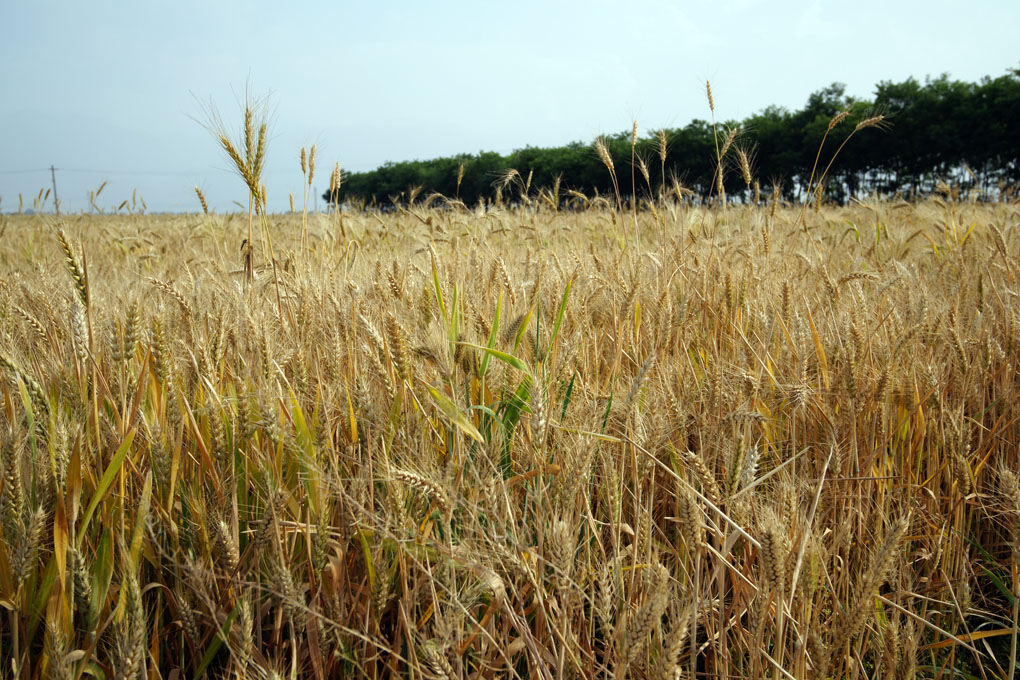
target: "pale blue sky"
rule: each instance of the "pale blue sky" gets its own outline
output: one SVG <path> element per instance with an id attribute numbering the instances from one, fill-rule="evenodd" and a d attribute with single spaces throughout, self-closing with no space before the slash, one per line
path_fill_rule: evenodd
<path id="1" fill-rule="evenodd" d="M 211 205 L 223 213 L 247 195 L 241 181 L 232 175 L 210 135 L 197 123 L 203 102 L 215 101 L 229 126 L 238 121 L 238 99 L 248 79 L 255 93 L 271 92 L 273 124 L 265 177 L 272 210 L 285 210 L 289 191 L 300 201 L 299 147 L 318 143 L 320 194 L 335 161 L 348 170 L 367 170 L 386 162 L 485 150 L 505 152 L 528 145 L 550 146 L 628 129 L 635 118 L 643 131 L 680 126 L 708 115 L 703 81 L 711 79 L 719 117 L 740 119 L 771 104 L 799 108 L 810 93 L 836 81 L 847 83 L 849 94 L 867 98 L 878 81 L 947 73 L 971 81 L 1019 66 L 1020 2 L 768 2 L 755 0 L 595 2 L 282 2 L 200 1 L 150 2 L 1 0 L 0 15 L 0 211 L 16 210 L 19 191 L 28 206 L 40 188 L 50 186 L 49 172 L 29 172 L 55 165 L 62 208 L 86 209 L 88 191 L 109 180 L 99 204 L 114 207 L 138 188 L 151 210 L 197 210 L 193 186 L 202 186 Z"/>

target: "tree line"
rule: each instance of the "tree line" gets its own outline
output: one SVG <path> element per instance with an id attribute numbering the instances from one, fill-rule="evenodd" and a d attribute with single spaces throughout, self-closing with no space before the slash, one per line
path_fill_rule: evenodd
<path id="1" fill-rule="evenodd" d="M 821 189 L 829 200 L 842 201 L 876 192 L 883 195 L 924 196 L 949 183 L 991 199 L 1012 195 L 1020 181 L 1020 69 L 1009 69 L 1005 75 L 968 82 L 941 77 L 879 82 L 871 101 L 847 96 L 844 85 L 838 82 L 811 94 L 803 107 L 793 112 L 774 105 L 741 121 L 694 120 L 684 127 L 664 130 L 639 138 L 631 130 L 601 138 L 602 155 L 589 143 L 576 142 L 555 148 L 526 147 L 504 156 L 490 151 L 435 159 L 386 163 L 375 170 L 344 175 L 341 184 L 322 196 L 330 203 L 351 202 L 382 208 L 432 194 L 458 199 L 467 205 L 497 201 L 528 202 L 541 198 L 557 204 L 601 195 L 615 198 L 614 180 L 607 166 L 614 166 L 620 195 L 642 199 L 673 195 L 701 201 L 722 194 L 732 201 L 751 200 L 756 192 L 777 194 L 788 200 L 800 199 L 832 160 Z M 721 193 L 717 158 L 723 147 Z M 879 122 L 871 129 L 859 129 L 862 121 Z M 842 147 L 855 129 L 859 132 Z"/>

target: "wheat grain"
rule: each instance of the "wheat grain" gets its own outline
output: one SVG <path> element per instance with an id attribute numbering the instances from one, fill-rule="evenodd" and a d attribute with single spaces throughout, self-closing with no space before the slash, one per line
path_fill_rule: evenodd
<path id="1" fill-rule="evenodd" d="M 658 628 L 661 617 L 667 605 L 670 596 L 669 579 L 669 573 L 667 569 L 658 563 L 652 567 L 650 571 L 648 592 L 645 603 L 638 609 L 628 623 L 626 634 L 626 646 L 623 655 L 623 670 L 627 669 L 644 649 L 648 641 L 648 637 L 652 630 Z"/>
<path id="2" fill-rule="evenodd" d="M 204 214 L 208 215 L 208 205 L 204 194 L 200 188 L 196 185 L 194 189 L 201 206 Z"/>

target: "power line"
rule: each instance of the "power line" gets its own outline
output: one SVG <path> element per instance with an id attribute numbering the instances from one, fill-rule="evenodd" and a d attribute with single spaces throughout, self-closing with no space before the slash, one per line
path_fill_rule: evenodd
<path id="1" fill-rule="evenodd" d="M 197 171 L 160 171 L 138 170 L 108 170 L 98 169 L 64 168 L 52 168 L 52 169 L 61 172 L 95 174 L 100 174 L 143 175 L 195 174 L 199 174 Z M 4 175 L 21 174 L 47 173 L 51 172 L 51 167 L 46 168 L 17 170 L 0 170 L 0 174 Z"/>
<path id="2" fill-rule="evenodd" d="M 64 168 L 59 170 L 66 172 L 84 174 L 117 175 L 145 175 L 149 176 L 156 175 L 194 175 L 201 174 L 201 171 L 173 170 L 164 171 L 142 170 L 112 170 L 90 169 Z"/>
<path id="3" fill-rule="evenodd" d="M 205 173 L 214 172 L 219 173 L 234 174 L 235 170 L 216 168 L 201 170 L 118 170 L 71 168 L 55 168 L 55 171 L 84 174 L 113 175 L 134 175 L 165 176 L 169 175 L 188 176 L 199 176 Z M 15 170 L 0 170 L 0 175 L 44 173 L 50 173 L 51 167 L 37 169 Z M 291 173 L 291 170 L 282 169 L 264 169 L 264 174 L 277 174 Z"/>

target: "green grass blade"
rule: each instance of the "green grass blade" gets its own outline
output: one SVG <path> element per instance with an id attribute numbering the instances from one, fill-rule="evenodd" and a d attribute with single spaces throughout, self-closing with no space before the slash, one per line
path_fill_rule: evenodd
<path id="1" fill-rule="evenodd" d="M 517 351 L 530 323 L 530 321 L 536 309 L 533 306 L 527 313 L 521 323 L 516 334 L 513 347 L 513 352 Z"/>
<path id="2" fill-rule="evenodd" d="M 427 390 L 436 404 L 445 415 L 451 420 L 453 424 L 465 434 L 480 443 L 484 443 L 484 439 L 474 426 L 470 418 L 459 409 L 454 402 L 430 385 L 424 384 Z"/>
<path id="3" fill-rule="evenodd" d="M 567 304 L 572 288 L 572 280 L 568 280 L 566 287 L 558 309 L 551 336 L 550 335 L 549 345 L 546 349 L 546 356 L 551 351 L 560 330 L 562 322 L 564 317 Z"/>
<path id="4" fill-rule="evenodd" d="M 524 360 L 509 353 L 503 352 L 491 347 L 486 347 L 472 343 L 462 342 L 461 345 L 479 350 L 521 371 L 530 375 L 531 371 L 529 366 Z"/>
<path id="5" fill-rule="evenodd" d="M 572 396 L 572 392 L 574 387 L 577 372 L 575 371 L 571 378 L 566 391 L 561 411 L 561 419 L 560 417 L 561 424 L 565 419 L 565 415 Z"/>
<path id="6" fill-rule="evenodd" d="M 498 334 L 501 317 L 503 293 L 500 290 L 497 301 L 497 305 L 493 322 L 487 342 L 486 349 L 494 349 Z M 481 378 L 486 375 L 492 355 L 486 352 L 482 358 L 480 365 L 478 376 Z"/>
<path id="7" fill-rule="evenodd" d="M 229 634 L 230 629 L 234 620 L 238 614 L 238 604 L 230 613 L 207 649 L 205 654 L 194 676 L 194 680 L 199 680 L 204 677 L 206 670 L 213 660 Z"/>
<path id="8" fill-rule="evenodd" d="M 115 479 L 131 446 L 136 432 L 134 428 L 129 432 L 113 457 L 102 477 L 84 514 L 81 525 L 78 530 L 78 543 L 79 547 L 94 513 Z"/>
<path id="9" fill-rule="evenodd" d="M 92 596 L 90 602 L 88 617 L 88 630 L 93 631 L 98 624 L 112 579 L 114 568 L 113 539 L 111 531 L 108 527 L 102 534 L 97 548 L 92 577 Z"/>

